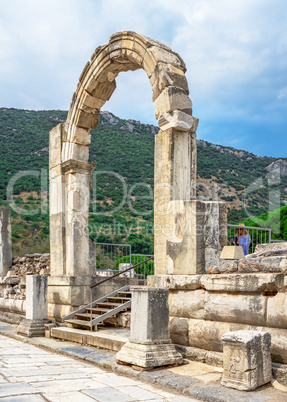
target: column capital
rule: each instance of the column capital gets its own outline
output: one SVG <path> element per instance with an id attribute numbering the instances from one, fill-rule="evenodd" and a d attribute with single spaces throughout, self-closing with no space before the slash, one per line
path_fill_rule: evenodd
<path id="1" fill-rule="evenodd" d="M 71 159 L 61 163 L 61 168 L 62 174 L 74 173 L 91 174 L 94 169 L 95 169 L 96 165 L 95 163 Z"/>

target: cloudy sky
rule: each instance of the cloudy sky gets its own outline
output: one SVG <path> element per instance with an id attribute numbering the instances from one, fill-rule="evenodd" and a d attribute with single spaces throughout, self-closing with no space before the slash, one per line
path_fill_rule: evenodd
<path id="1" fill-rule="evenodd" d="M 9 107 L 29 109 L 58 109 L 67 110 L 81 71 L 96 47 L 106 42 L 112 33 L 123 30 L 132 30 L 165 43 L 181 55 L 187 66 L 187 77 L 194 108 L 194 115 L 200 119 L 197 137 L 211 142 L 246 150 L 262 156 L 287 157 L 287 0 L 155 0 L 151 1 L 131 0 L 0 0 L 0 107 Z M 111 100 L 105 104 L 103 110 L 108 110 L 120 117 L 135 119 L 145 123 L 156 124 L 151 97 L 152 93 L 148 78 L 143 70 L 123 73 L 117 78 L 117 88 Z"/>

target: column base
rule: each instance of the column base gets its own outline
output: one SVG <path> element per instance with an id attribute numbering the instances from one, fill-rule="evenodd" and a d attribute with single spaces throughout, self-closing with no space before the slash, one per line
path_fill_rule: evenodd
<path id="1" fill-rule="evenodd" d="M 45 335 L 45 326 L 48 322 L 47 318 L 43 320 L 42 319 L 36 320 L 26 319 L 26 318 L 21 321 L 21 322 L 17 328 L 17 333 L 29 337 L 44 337 Z"/>
<path id="2" fill-rule="evenodd" d="M 179 352 L 177 352 L 175 347 L 172 343 L 168 344 L 140 344 L 129 342 L 127 342 L 117 354 L 116 357 L 118 361 L 134 365 L 145 368 L 149 368 L 162 366 L 175 364 L 179 364 L 183 363 L 183 358 Z"/>

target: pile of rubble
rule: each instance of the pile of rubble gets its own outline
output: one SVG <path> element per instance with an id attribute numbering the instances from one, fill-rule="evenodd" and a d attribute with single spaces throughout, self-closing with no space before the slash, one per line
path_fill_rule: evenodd
<path id="1" fill-rule="evenodd" d="M 26 300 L 26 275 L 50 275 L 50 254 L 40 254 L 36 253 L 34 254 L 27 254 L 23 257 L 14 257 L 13 260 L 11 269 L 8 272 L 5 278 L 3 278 L 0 288 L 0 297 L 8 298 L 18 300 Z"/>

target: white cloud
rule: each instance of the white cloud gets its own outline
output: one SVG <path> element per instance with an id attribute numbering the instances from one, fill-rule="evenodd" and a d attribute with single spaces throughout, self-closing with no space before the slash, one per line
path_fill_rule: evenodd
<path id="1" fill-rule="evenodd" d="M 149 3 L 136 0 L 58 0 L 10 0 L 0 2 L 0 106 L 30 108 L 68 108 L 80 74 L 85 64 L 96 47 L 106 42 L 112 33 L 123 30 L 133 30 L 166 43 L 182 56 L 187 66 L 187 76 L 196 116 L 206 121 L 261 120 L 272 119 L 271 113 L 282 114 L 282 99 L 286 98 L 287 79 L 286 75 L 287 63 L 286 0 L 216 0 L 155 0 Z M 110 102 L 104 106 L 116 114 L 148 122 L 155 123 L 153 107 L 151 103 L 149 81 L 139 72 L 130 72 L 118 78 L 118 87 Z"/>
<path id="2" fill-rule="evenodd" d="M 281 88 L 278 95 L 278 99 L 281 100 L 285 98 L 287 98 L 287 86 L 286 86 L 282 88 Z"/>

